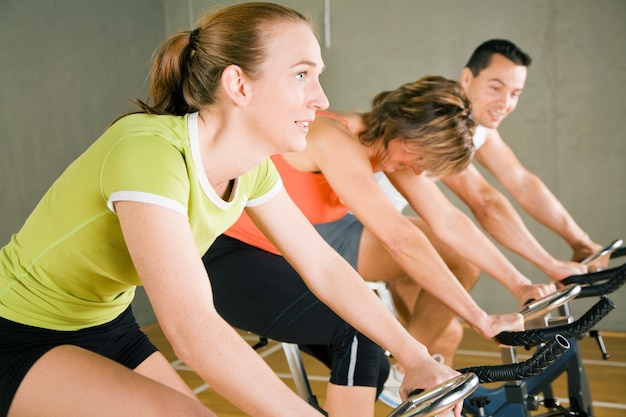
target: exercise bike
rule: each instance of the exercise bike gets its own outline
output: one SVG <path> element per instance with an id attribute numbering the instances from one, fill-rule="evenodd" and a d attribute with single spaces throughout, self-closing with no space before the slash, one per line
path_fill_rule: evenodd
<path id="1" fill-rule="evenodd" d="M 562 281 L 565 287 L 544 299 L 530 303 L 521 311 L 528 323 L 544 323 L 540 327 L 520 332 L 503 332 L 496 336 L 496 341 L 509 347 L 502 348 L 503 365 L 472 367 L 459 369 L 462 375 L 430 390 L 411 394 L 408 399 L 392 412 L 389 417 L 433 416 L 463 399 L 463 415 L 469 417 L 528 417 L 542 406 L 546 409 L 546 413 L 531 415 L 544 417 L 570 416 L 593 417 L 593 411 L 590 390 L 581 359 L 577 341 L 587 335 L 595 336 L 604 359 L 608 358 L 600 333 L 591 329 L 616 306 L 605 296 L 621 287 L 626 280 L 626 264 L 608 270 L 570 277 Z M 573 320 L 568 304 L 573 298 L 600 297 L 599 301 L 577 320 Z M 563 373 L 567 374 L 569 407 L 565 407 L 553 396 L 552 383 Z M 539 346 L 537 353 L 521 367 L 517 360 L 516 346 Z M 616 241 L 608 252 L 604 249 L 600 256 L 613 252 L 610 257 L 615 258 L 626 255 L 626 248 L 618 248 L 622 241 Z M 501 386 L 488 389 L 479 383 L 506 382 Z M 551 310 L 558 310 L 559 317 L 551 317 Z"/>
<path id="2" fill-rule="evenodd" d="M 505 331 L 496 337 L 497 341 L 510 347 L 501 350 L 503 361 L 507 363 L 516 361 L 516 353 L 515 346 L 532 346 L 538 344 L 557 333 L 566 336 L 571 346 L 552 366 L 540 375 L 525 380 L 521 383 L 511 381 L 498 388 L 479 387 L 474 396 L 464 403 L 465 415 L 479 417 L 530 417 L 532 412 L 538 411 L 541 405 L 547 411 L 541 416 L 571 416 L 590 417 L 594 416 L 589 383 L 583 366 L 577 340 L 589 335 L 596 338 L 603 358 L 609 358 L 599 331 L 592 330 L 593 326 L 613 308 L 614 304 L 606 296 L 621 287 L 626 279 L 626 264 L 608 270 L 570 277 L 561 282 L 567 285 L 580 285 L 581 289 L 575 298 L 600 297 L 600 300 L 573 324 L 564 324 L 574 320 L 567 302 L 558 307 L 559 316 L 553 317 L 549 315 L 534 323 L 543 323 L 543 327 L 519 333 Z M 553 395 L 553 382 L 563 374 L 567 374 L 567 387 L 570 407 L 564 407 Z M 614 253 L 614 257 L 623 255 L 624 251 Z M 574 331 L 570 332 L 563 328 L 567 326 Z"/>

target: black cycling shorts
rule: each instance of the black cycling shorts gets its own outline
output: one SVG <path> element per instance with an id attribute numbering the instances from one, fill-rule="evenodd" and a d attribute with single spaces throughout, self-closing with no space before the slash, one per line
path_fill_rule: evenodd
<path id="1" fill-rule="evenodd" d="M 331 382 L 338 385 L 372 386 L 381 389 L 389 370 L 389 362 L 382 348 L 357 331 L 317 298 L 308 288 L 300 276 L 282 256 L 276 255 L 221 234 L 203 258 L 213 289 L 214 303 L 219 314 L 234 327 L 276 340 L 299 344 L 304 351 L 313 355 L 327 365 L 331 371 Z"/>
<path id="2" fill-rule="evenodd" d="M 130 369 L 134 369 L 157 350 L 140 329 L 129 306 L 123 313 L 111 322 L 101 325 L 74 331 L 59 331 L 29 326 L 0 318 L 0 417 L 6 417 L 13 398 L 24 377 L 37 360 L 54 347 L 65 345 L 74 345 L 99 354 L 123 365 Z"/>

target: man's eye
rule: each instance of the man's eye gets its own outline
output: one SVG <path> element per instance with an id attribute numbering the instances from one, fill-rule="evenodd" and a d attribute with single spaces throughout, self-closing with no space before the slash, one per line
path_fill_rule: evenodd
<path id="1" fill-rule="evenodd" d="M 306 74 L 305 72 L 302 72 L 296 75 L 296 79 L 301 80 L 303 80 L 304 79 Z"/>

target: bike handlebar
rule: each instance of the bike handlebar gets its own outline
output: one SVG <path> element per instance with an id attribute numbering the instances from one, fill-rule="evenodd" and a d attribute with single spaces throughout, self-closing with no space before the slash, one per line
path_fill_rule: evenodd
<path id="1" fill-rule="evenodd" d="M 592 328 L 614 308 L 615 304 L 609 298 L 603 297 L 584 314 L 579 319 L 572 323 L 563 325 L 515 332 L 504 331 L 495 336 L 495 340 L 500 343 L 510 346 L 535 346 L 553 338 L 557 335 L 561 335 L 567 338 L 574 337 L 578 337 L 583 335 Z"/>
<path id="2" fill-rule="evenodd" d="M 474 374 L 470 373 L 465 373 L 442 383 L 428 390 L 416 390 L 411 393 L 408 398 L 390 413 L 387 417 L 426 417 L 435 416 L 441 412 L 453 406 L 467 397 L 475 391 L 479 383 L 478 377 Z"/>
<path id="3" fill-rule="evenodd" d="M 623 242 L 623 239 L 617 239 L 607 246 L 599 251 L 584 259 L 579 262 L 584 265 L 589 264 L 601 257 L 608 255 L 610 255 L 614 252 L 619 249 Z"/>
<path id="4" fill-rule="evenodd" d="M 565 352 L 571 346 L 564 336 L 557 334 L 552 340 L 539 348 L 537 350 L 533 356 L 524 362 L 518 363 L 499 365 L 469 367 L 456 370 L 462 373 L 474 373 L 478 378 L 481 383 L 499 382 L 506 381 L 521 380 L 535 376 L 542 372 Z"/>
<path id="5" fill-rule="evenodd" d="M 525 305 L 520 312 L 524 317 L 525 322 L 547 314 L 550 311 L 560 306 L 577 297 L 581 291 L 581 286 L 577 284 L 570 284 L 541 299 L 532 301 Z"/>
<path id="6" fill-rule="evenodd" d="M 526 321 L 542 316 L 562 305 L 575 298 L 583 298 L 595 296 L 604 296 L 613 292 L 623 286 L 626 281 L 626 263 L 621 266 L 601 271 L 567 277 L 560 282 L 566 286 L 547 296 L 541 299 L 530 302 L 519 311 Z"/>
<path id="7" fill-rule="evenodd" d="M 581 289 L 580 293 L 577 297 L 581 298 L 606 295 L 620 288 L 626 281 L 626 263 L 620 266 L 601 271 L 567 277 L 560 282 L 567 285 L 580 285 Z"/>
<path id="8" fill-rule="evenodd" d="M 624 246 L 622 247 L 617 249 L 611 254 L 610 259 L 612 259 L 617 258 L 622 256 L 626 256 L 626 246 Z"/>
<path id="9" fill-rule="evenodd" d="M 408 398 L 390 413 L 387 417 L 432 417 L 453 406 L 466 398 L 474 392 L 480 383 L 520 380 L 538 375 L 563 354 L 570 346 L 566 338 L 557 334 L 552 341 L 539 348 L 535 354 L 525 362 L 503 365 L 482 366 L 459 369 L 460 375 L 427 390 L 416 390 L 411 393 Z"/>

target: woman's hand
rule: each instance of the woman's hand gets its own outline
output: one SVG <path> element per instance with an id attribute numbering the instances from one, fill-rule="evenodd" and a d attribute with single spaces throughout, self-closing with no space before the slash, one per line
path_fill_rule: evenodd
<path id="1" fill-rule="evenodd" d="M 409 393 L 417 389 L 428 389 L 433 387 L 459 375 L 458 372 L 445 365 L 438 362 L 427 354 L 418 364 L 411 367 L 405 367 L 405 377 L 400 388 L 400 397 L 404 402 L 408 397 Z M 462 400 L 455 407 L 455 416 L 460 417 L 460 413 L 462 408 Z"/>
<path id="2" fill-rule="evenodd" d="M 492 339 L 498 334 L 504 331 L 524 331 L 524 319 L 521 313 L 513 313 L 492 315 L 488 315 L 485 322 L 475 325 L 471 323 L 470 324 L 473 329 L 482 336 L 488 339 Z"/>
<path id="3" fill-rule="evenodd" d="M 584 274 L 588 272 L 587 266 L 582 264 L 578 262 L 570 261 L 564 261 L 555 259 L 549 270 L 545 271 L 552 281 L 558 282 L 570 276 L 575 275 L 579 275 Z"/>
<path id="4" fill-rule="evenodd" d="M 572 260 L 580 262 L 582 260 L 602 250 L 603 246 L 593 242 L 588 242 L 584 244 L 579 244 L 575 246 L 572 246 L 573 253 Z M 607 268 L 609 263 L 610 258 L 611 257 L 608 255 L 601 257 L 586 266 L 590 272 L 598 271 Z"/>
<path id="5" fill-rule="evenodd" d="M 547 284 L 520 285 L 517 289 L 514 295 L 518 300 L 521 308 L 528 302 L 541 299 L 555 292 L 556 290 L 556 285 L 553 283 L 549 283 Z"/>

